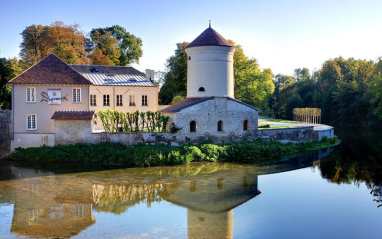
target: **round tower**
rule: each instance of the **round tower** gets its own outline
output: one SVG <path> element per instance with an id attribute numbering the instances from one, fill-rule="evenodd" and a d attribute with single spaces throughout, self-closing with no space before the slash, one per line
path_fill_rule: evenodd
<path id="1" fill-rule="evenodd" d="M 236 48 L 217 32 L 210 26 L 192 42 L 185 49 L 188 58 L 187 65 L 187 98 L 194 97 L 208 97 L 212 96 L 219 97 L 229 97 L 234 98 L 234 87 L 233 64 L 233 55 Z"/>

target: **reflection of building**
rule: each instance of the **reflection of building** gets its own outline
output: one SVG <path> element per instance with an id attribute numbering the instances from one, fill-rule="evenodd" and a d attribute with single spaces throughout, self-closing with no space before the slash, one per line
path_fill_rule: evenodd
<path id="1" fill-rule="evenodd" d="M 61 187 L 57 187 L 57 182 L 53 180 L 47 183 L 42 183 L 37 181 L 33 183 L 34 179 L 29 179 L 20 189 L 16 191 L 13 218 L 11 231 L 14 233 L 27 236 L 56 238 L 57 237 L 68 237 L 76 235 L 83 230 L 91 225 L 95 222 L 92 212 L 92 204 L 86 201 L 76 198 L 76 193 L 72 194 L 64 199 L 58 200 L 55 198 L 59 193 Z"/>
<path id="2" fill-rule="evenodd" d="M 196 177 L 192 177 L 164 185 L 159 194 L 163 199 L 170 202 L 187 208 L 188 234 L 188 238 L 232 238 L 233 228 L 233 209 L 243 203 L 251 199 L 260 193 L 257 188 L 257 176 L 255 170 L 238 170 L 233 173 L 225 170 L 214 173 Z"/>

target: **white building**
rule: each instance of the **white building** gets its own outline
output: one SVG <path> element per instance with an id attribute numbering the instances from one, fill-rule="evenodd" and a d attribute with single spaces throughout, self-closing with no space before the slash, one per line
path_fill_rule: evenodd
<path id="1" fill-rule="evenodd" d="M 12 129 L 13 139 L 11 143 L 11 151 L 18 147 L 35 147 L 45 145 L 51 146 L 55 144 L 55 132 L 53 114 L 57 111 L 72 111 L 83 112 L 75 115 L 80 119 L 84 116 L 88 117 L 89 111 L 95 112 L 100 109 L 109 109 L 127 112 L 144 111 L 158 111 L 158 88 L 154 83 L 154 73 L 151 69 L 146 71 L 146 75 L 131 67 L 73 65 L 69 65 L 52 53 L 13 79 L 9 82 L 12 86 Z M 97 124 L 100 129 L 102 124 Z"/>
<path id="2" fill-rule="evenodd" d="M 181 128 L 179 134 L 192 139 L 208 136 L 225 138 L 236 136 L 248 137 L 252 138 L 256 136 L 258 125 L 258 109 L 234 99 L 233 56 L 235 49 L 226 39 L 213 29 L 209 27 L 192 42 L 187 46 L 186 51 L 188 59 L 187 66 L 187 98 L 180 102 L 166 108 L 160 111 L 170 116 L 170 117 L 177 127 Z"/>

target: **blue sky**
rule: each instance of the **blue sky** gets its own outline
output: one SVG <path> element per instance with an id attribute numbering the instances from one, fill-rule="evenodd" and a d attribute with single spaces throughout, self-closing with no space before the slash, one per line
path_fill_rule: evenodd
<path id="1" fill-rule="evenodd" d="M 48 25 L 57 20 L 62 21 L 66 24 L 79 24 L 83 32 L 87 33 L 93 28 L 104 27 L 118 24 L 124 27 L 131 33 L 142 38 L 144 54 L 136 68 L 142 71 L 147 68 L 164 71 L 167 58 L 174 54 L 176 43 L 186 41 L 190 42 L 208 27 L 208 21 L 212 20 L 212 27 L 227 39 L 231 39 L 242 46 L 246 55 L 257 59 L 261 68 L 271 68 L 274 74 L 293 74 L 294 69 L 306 67 L 311 70 L 319 69 L 324 61 L 339 56 L 371 60 L 375 60 L 382 55 L 382 0 L 331 0 L 311 1 L 307 0 L 231 1 L 165 1 L 126 0 L 122 1 L 71 1 L 37 1 L 0 0 L 0 43 L 1 57 L 13 57 L 18 56 L 21 39 L 20 33 L 28 26 L 34 24 Z"/>

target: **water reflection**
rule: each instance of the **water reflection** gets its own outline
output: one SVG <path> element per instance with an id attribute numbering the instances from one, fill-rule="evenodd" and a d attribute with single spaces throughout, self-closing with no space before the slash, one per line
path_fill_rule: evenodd
<path id="1" fill-rule="evenodd" d="M 363 182 L 370 189 L 370 193 L 374 198 L 373 200 L 376 202 L 378 207 L 382 207 L 382 140 L 378 132 L 382 132 L 382 129 L 376 129 L 359 131 L 359 128 L 349 128 L 343 129 L 339 128 L 338 132 L 343 141 L 330 156 L 322 160 L 320 164 L 321 176 L 329 181 L 329 182 L 339 184 L 350 184 L 352 183 L 358 186 Z"/>
<path id="2" fill-rule="evenodd" d="M 311 166 L 321 157 L 330 153 L 330 149 L 287 160 L 271 166 L 255 166 L 231 164 L 205 163 L 198 163 L 172 167 L 166 167 L 123 169 L 69 174 L 63 174 L 42 169 L 30 169 L 11 164 L 3 165 L 0 169 L 3 176 L 8 175 L 11 180 L 2 179 L 0 183 L 0 203 L 14 203 L 14 208 L 11 232 L 20 235 L 36 237 L 70 237 L 78 234 L 96 222 L 93 212 L 106 212 L 118 215 L 128 213 L 129 208 L 144 202 L 148 208 L 153 204 L 164 200 L 178 206 L 187 208 L 187 229 L 189 238 L 232 238 L 233 228 L 234 208 L 259 195 L 258 184 L 258 176 L 263 174 L 276 173 Z"/>

